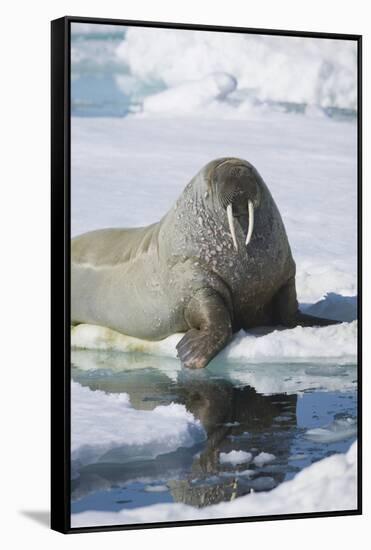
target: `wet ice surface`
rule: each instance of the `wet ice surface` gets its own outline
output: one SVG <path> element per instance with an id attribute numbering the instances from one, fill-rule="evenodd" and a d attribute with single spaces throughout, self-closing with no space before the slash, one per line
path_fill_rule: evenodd
<path id="1" fill-rule="evenodd" d="M 72 464 L 72 512 L 129 510 L 160 503 L 184 503 L 200 509 L 208 505 L 229 501 L 251 492 L 270 491 L 311 464 L 335 453 L 345 453 L 356 438 L 357 401 L 356 396 L 356 364 L 316 363 L 304 365 L 305 377 L 295 378 L 297 369 L 302 370 L 303 364 L 245 364 L 223 360 L 215 362 L 205 370 L 195 372 L 179 368 L 179 361 L 136 353 L 113 353 L 79 350 L 72 353 L 73 368 L 72 373 L 77 388 L 89 397 L 108 399 L 112 404 L 119 394 L 125 394 L 125 407 L 121 410 L 123 438 L 121 452 L 93 453 L 90 461 L 79 460 L 79 448 Z M 177 438 L 172 425 L 172 441 L 159 446 L 159 438 L 164 437 L 153 428 L 147 430 L 160 407 L 178 408 L 178 419 L 186 418 L 191 428 L 184 438 L 185 424 L 180 422 Z M 95 413 L 85 414 L 87 404 L 84 400 L 75 423 L 81 422 L 86 433 L 83 445 L 98 446 L 105 440 L 110 446 L 110 436 L 98 431 L 99 418 L 106 413 L 97 406 Z M 287 380 L 289 391 L 276 393 L 271 388 L 264 392 L 254 387 L 253 380 L 274 379 L 278 376 Z M 251 373 L 250 383 L 246 383 L 237 373 L 245 369 Z M 126 429 L 137 436 L 133 447 L 125 435 Z M 143 423 L 144 414 L 148 414 L 148 423 Z M 142 436 L 144 445 L 137 446 Z M 105 420 L 109 432 L 109 418 Z M 136 457 L 135 448 L 141 449 Z"/>

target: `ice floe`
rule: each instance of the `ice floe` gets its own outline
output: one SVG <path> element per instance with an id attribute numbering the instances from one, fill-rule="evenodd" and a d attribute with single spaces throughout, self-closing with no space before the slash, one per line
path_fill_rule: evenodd
<path id="1" fill-rule="evenodd" d="M 357 420 L 354 418 L 347 417 L 349 418 L 337 418 L 330 424 L 328 426 L 315 428 L 311 429 L 306 432 L 305 437 L 313 441 L 321 443 L 332 443 L 345 440 L 356 435 L 357 433 Z"/>
<path id="2" fill-rule="evenodd" d="M 237 450 L 233 450 L 225 454 L 224 452 L 220 453 L 220 457 L 219 458 L 221 463 L 224 464 L 232 464 L 234 465 L 246 463 L 250 462 L 252 459 L 252 454 L 249 452 L 244 451 L 240 450 L 236 451 Z"/>
<path id="3" fill-rule="evenodd" d="M 270 463 L 276 459 L 275 455 L 270 453 L 264 452 L 260 452 L 259 454 L 255 456 L 253 461 L 256 466 L 261 467 L 265 465 L 266 464 Z"/>
<path id="4" fill-rule="evenodd" d="M 93 391 L 75 382 L 71 382 L 71 461 L 76 464 L 87 464 L 95 462 L 126 462 L 132 459 L 153 458 L 161 454 L 172 451 L 180 447 L 190 447 L 205 438 L 205 434 L 201 424 L 183 405 L 173 403 L 166 406 L 159 405 L 152 411 L 136 410 L 130 404 L 129 396 L 125 393 L 109 394 L 99 390 Z"/>

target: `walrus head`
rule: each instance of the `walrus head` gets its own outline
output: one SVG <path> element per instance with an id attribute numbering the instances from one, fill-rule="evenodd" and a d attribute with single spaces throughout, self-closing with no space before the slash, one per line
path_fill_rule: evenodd
<path id="1" fill-rule="evenodd" d="M 251 164 L 244 160 L 236 158 L 227 158 L 211 162 L 207 174 L 207 189 L 205 193 L 205 199 L 210 198 L 214 208 L 224 210 L 228 221 L 229 230 L 232 238 L 235 250 L 238 251 L 238 245 L 235 228 L 235 221 L 240 224 L 245 236 L 245 245 L 248 245 L 253 234 L 254 224 L 254 210 L 259 207 L 261 199 L 261 178 L 256 170 Z"/>

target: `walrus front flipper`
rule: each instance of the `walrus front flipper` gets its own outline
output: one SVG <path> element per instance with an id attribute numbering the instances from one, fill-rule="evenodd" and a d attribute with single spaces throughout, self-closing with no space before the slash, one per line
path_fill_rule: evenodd
<path id="1" fill-rule="evenodd" d="M 190 329 L 177 345 L 178 356 L 185 367 L 197 369 L 205 367 L 209 362 L 226 344 L 232 335 L 232 324 L 230 314 L 222 298 L 216 292 L 211 289 L 205 289 L 197 292 L 195 296 L 190 301 L 185 311 L 185 319 Z"/>
<path id="2" fill-rule="evenodd" d="M 296 290 L 295 279 L 293 276 L 278 292 L 274 299 L 274 307 L 273 316 L 274 322 L 292 328 L 298 326 L 327 326 L 341 323 L 342 322 L 314 316 L 299 311 Z"/>

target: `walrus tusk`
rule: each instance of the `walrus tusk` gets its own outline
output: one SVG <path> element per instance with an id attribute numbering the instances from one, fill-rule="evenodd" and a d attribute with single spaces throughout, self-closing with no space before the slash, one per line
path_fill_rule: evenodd
<path id="1" fill-rule="evenodd" d="M 248 203 L 249 223 L 245 244 L 248 245 L 251 239 L 253 231 L 254 225 L 254 208 L 253 204 L 251 200 L 249 200 Z"/>
<path id="2" fill-rule="evenodd" d="M 238 246 L 235 231 L 233 215 L 232 204 L 228 204 L 227 209 L 227 214 L 229 227 L 234 246 L 235 250 L 238 251 Z"/>

